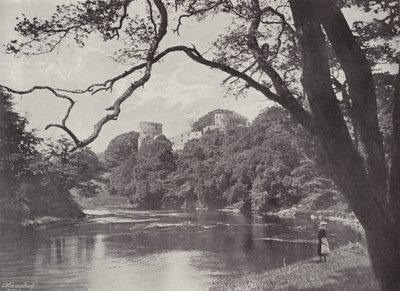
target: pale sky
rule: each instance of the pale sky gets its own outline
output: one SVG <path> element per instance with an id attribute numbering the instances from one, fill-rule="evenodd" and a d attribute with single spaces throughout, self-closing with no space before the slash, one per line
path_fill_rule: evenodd
<path id="1" fill-rule="evenodd" d="M 111 121 L 105 125 L 97 140 L 89 146 L 97 152 L 103 151 L 111 139 L 121 133 L 133 130 L 138 131 L 139 121 L 151 121 L 163 123 L 163 131 L 166 136 L 173 136 L 189 130 L 188 121 L 198 118 L 215 109 L 230 109 L 243 115 L 251 121 L 262 109 L 274 104 L 254 90 L 249 90 L 246 99 L 224 98 L 225 90 L 220 85 L 226 75 L 216 70 L 211 70 L 190 60 L 182 54 L 178 53 L 165 58 L 163 62 L 154 65 L 151 80 L 122 105 L 122 111 L 117 121 Z M 35 85 L 48 85 L 56 88 L 75 89 L 82 89 L 94 83 L 100 83 L 130 68 L 130 66 L 117 63 L 111 59 L 111 55 L 117 46 L 115 42 L 105 43 L 94 37 L 87 42 L 85 48 L 78 48 L 72 43 L 63 43 L 59 49 L 49 54 L 38 56 L 24 56 L 16 57 L 6 54 L 4 46 L 7 42 L 18 37 L 14 29 L 17 17 L 24 13 L 28 17 L 47 17 L 52 14 L 58 4 L 67 3 L 67 0 L 0 0 L 0 83 L 18 90 L 28 89 Z M 16 97 L 17 109 L 28 117 L 31 127 L 36 129 L 41 136 L 54 138 L 63 133 L 58 129 L 43 130 L 48 123 L 59 123 L 64 115 L 68 105 L 67 101 L 58 99 L 46 91 L 37 91 L 32 94 Z M 135 80 L 132 76 L 115 85 L 112 93 L 100 93 L 93 96 L 89 95 L 80 96 L 67 124 L 80 139 L 86 138 L 92 131 L 93 126 L 106 113 L 105 109 L 127 88 L 129 83 Z M 194 20 L 184 19 L 184 24 L 179 37 L 170 30 L 162 44 L 164 48 L 171 45 L 188 45 L 195 44 L 198 50 L 204 53 L 223 31 L 230 22 L 222 16 L 199 23 Z M 365 14 L 361 9 L 343 10 L 349 22 L 362 19 L 366 20 L 377 15 Z M 393 46 L 397 46 L 400 42 L 393 42 Z"/>
<path id="2" fill-rule="evenodd" d="M 117 135 L 132 130 L 138 131 L 139 122 L 144 120 L 163 123 L 164 134 L 170 137 L 189 130 L 188 121 L 194 118 L 198 118 L 210 111 L 218 108 L 236 111 L 251 120 L 264 108 L 273 104 L 255 91 L 250 91 L 245 99 L 224 98 L 224 89 L 219 84 L 226 77 L 223 73 L 209 69 L 193 62 L 181 54 L 176 54 L 166 58 L 164 62 L 154 66 L 152 77 L 145 87 L 138 90 L 122 106 L 122 111 L 117 121 L 112 121 L 105 125 L 98 139 L 89 146 L 97 152 L 103 151 L 109 141 Z M 23 13 L 28 17 L 41 17 L 51 15 L 56 5 L 67 2 L 59 0 L 0 0 L 0 83 L 19 90 L 27 89 L 35 85 L 48 85 L 65 89 L 84 88 L 93 83 L 99 83 L 130 68 L 114 62 L 110 57 L 113 47 L 113 43 L 107 44 L 92 38 L 83 50 L 73 45 L 62 44 L 59 50 L 46 55 L 28 57 L 24 56 L 16 57 L 5 54 L 4 44 L 18 37 L 13 28 L 16 23 L 16 17 Z M 63 132 L 57 129 L 43 130 L 48 123 L 59 123 L 68 105 L 66 101 L 58 99 L 45 91 L 36 91 L 35 93 L 16 98 L 18 110 L 28 117 L 31 127 L 37 129 L 40 135 L 54 138 Z M 112 105 L 114 99 L 121 94 L 133 78 L 129 78 L 116 85 L 112 93 L 101 93 L 93 96 L 87 95 L 79 97 L 76 107 L 68 122 L 69 127 L 82 139 L 89 135 L 95 123 L 106 113 L 104 109 Z M 189 45 L 194 42 L 199 50 L 206 50 L 210 42 L 216 39 L 227 23 L 223 18 L 211 20 L 198 26 L 195 21 L 186 20 L 179 39 L 169 31 L 166 44 L 180 44 Z"/>

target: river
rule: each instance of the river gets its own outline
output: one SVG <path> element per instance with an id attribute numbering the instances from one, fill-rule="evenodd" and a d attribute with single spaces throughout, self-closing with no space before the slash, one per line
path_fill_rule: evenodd
<path id="1" fill-rule="evenodd" d="M 257 216 L 249 218 L 237 213 L 217 211 L 138 211 L 127 209 L 98 209 L 86 211 L 89 216 L 85 221 L 68 225 L 59 225 L 40 230 L 0 236 L 0 290 L 7 290 L 7 286 L 20 284 L 25 286 L 23 290 L 60 290 L 112 290 L 116 291 L 131 290 L 207 290 L 213 283 L 222 278 L 236 277 L 249 272 L 261 272 L 315 256 L 316 252 L 315 239 L 318 227 L 317 222 L 306 219 L 293 219 L 274 221 L 269 221 Z M 328 235 L 332 249 L 355 239 L 355 235 L 348 227 L 334 223 L 328 223 Z"/>

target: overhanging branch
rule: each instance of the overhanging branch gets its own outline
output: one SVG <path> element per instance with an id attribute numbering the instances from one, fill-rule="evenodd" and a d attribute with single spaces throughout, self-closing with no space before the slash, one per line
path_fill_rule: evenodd
<path id="1" fill-rule="evenodd" d="M 130 85 L 126 91 L 118 98 L 115 101 L 111 109 L 114 111 L 110 114 L 108 114 L 98 121 L 94 127 L 92 134 L 90 136 L 76 144 L 76 148 L 85 146 L 89 144 L 95 140 L 99 134 L 103 126 L 108 122 L 112 120 L 116 120 L 120 114 L 121 108 L 121 104 L 128 98 L 132 95 L 135 90 L 142 86 L 150 79 L 152 66 L 154 62 L 154 57 L 161 41 L 167 33 L 166 27 L 167 29 L 168 17 L 167 12 L 161 0 L 154 0 L 154 3 L 157 8 L 160 15 L 160 23 L 158 28 L 158 32 L 155 36 L 146 58 L 146 63 L 143 64 L 145 71 L 142 77 Z"/>
<path id="2" fill-rule="evenodd" d="M 173 29 L 173 32 L 177 33 L 179 36 L 179 32 L 181 25 L 182 27 L 182 19 L 185 18 L 190 18 L 190 17 L 198 15 L 215 9 L 226 1 L 222 0 L 218 0 L 218 1 L 210 6 L 195 10 L 183 15 L 180 15 L 178 19 L 178 23 L 175 29 Z"/>
<path id="3" fill-rule="evenodd" d="M 160 16 L 160 23 L 158 27 L 158 31 L 155 36 L 147 55 L 145 62 L 120 75 L 101 84 L 95 84 L 90 86 L 85 90 L 71 90 L 55 89 L 49 86 L 35 86 L 28 90 L 22 91 L 15 90 L 8 87 L 0 85 L 4 89 L 12 93 L 19 94 L 29 94 L 36 90 L 47 90 L 57 97 L 68 100 L 70 104 L 65 115 L 60 124 L 50 124 L 46 126 L 46 129 L 53 127 L 59 128 L 69 135 L 76 145 L 72 150 L 86 146 L 95 140 L 99 134 L 102 128 L 107 122 L 118 119 L 121 109 L 121 104 L 132 95 L 134 91 L 145 84 L 150 78 L 152 66 L 155 61 L 155 55 L 160 43 L 167 31 L 167 12 L 161 0 L 153 0 Z M 142 68 L 145 69 L 143 76 L 129 86 L 127 90 L 118 98 L 116 99 L 111 107 L 112 113 L 108 114 L 99 120 L 95 125 L 92 134 L 85 139 L 79 140 L 73 132 L 66 126 L 66 122 L 73 108 L 75 101 L 70 97 L 60 93 L 61 92 L 68 92 L 76 94 L 82 94 L 88 92 L 96 93 L 102 88 L 95 90 L 96 86 L 107 88 L 112 88 L 114 82 Z M 160 55 L 158 59 L 159 59 L 164 55 Z"/>
<path id="4" fill-rule="evenodd" d="M 17 94 L 23 95 L 31 93 L 37 90 L 47 90 L 57 97 L 63 99 L 68 100 L 70 104 L 69 105 L 65 115 L 61 122 L 61 124 L 50 124 L 45 127 L 46 130 L 50 128 L 51 127 L 55 127 L 59 128 L 63 130 L 72 138 L 76 145 L 79 141 L 75 134 L 66 126 L 66 122 L 69 117 L 72 110 L 75 104 L 75 101 L 70 97 L 66 95 L 62 94 L 61 94 L 54 89 L 48 86 L 35 86 L 28 90 L 22 91 L 12 89 L 6 86 L 0 85 L 0 87 L 12 93 Z"/>

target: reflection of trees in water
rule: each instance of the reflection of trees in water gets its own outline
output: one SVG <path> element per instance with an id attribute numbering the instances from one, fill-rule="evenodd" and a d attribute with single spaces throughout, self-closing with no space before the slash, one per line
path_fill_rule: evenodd
<path id="1" fill-rule="evenodd" d="M 85 246 L 86 258 L 87 262 L 91 262 L 93 257 L 93 253 L 95 246 L 96 241 L 95 241 L 94 237 L 90 236 L 85 238 Z"/>
<path id="2" fill-rule="evenodd" d="M 214 224 L 217 222 L 224 223 L 228 223 L 232 222 L 232 216 L 227 213 L 218 211 L 213 212 L 209 211 L 198 211 L 195 213 L 195 219 L 198 224 L 205 225 L 210 224 Z"/>
<path id="3" fill-rule="evenodd" d="M 243 249 L 245 253 L 249 253 L 253 251 L 254 246 L 253 237 L 253 227 L 251 218 L 248 218 L 248 222 L 244 225 L 243 230 L 242 240 L 243 242 Z"/>
<path id="4" fill-rule="evenodd" d="M 56 251 L 57 261 L 59 264 L 62 263 L 63 254 L 62 249 L 62 240 L 58 238 L 54 240 L 55 247 Z"/>
<path id="5" fill-rule="evenodd" d="M 288 264 L 296 262 L 302 259 L 311 257 L 315 255 L 316 245 L 312 243 L 295 242 L 297 237 L 290 237 L 287 242 L 285 240 L 288 236 L 287 230 L 279 230 L 279 229 L 271 235 L 271 233 L 265 232 L 265 238 L 279 238 L 284 241 L 268 240 L 262 240 L 267 253 L 269 254 L 269 259 L 272 265 L 279 267 L 283 266 L 283 260 Z M 304 240 L 304 237 L 298 237 L 297 239 Z"/>
<path id="6" fill-rule="evenodd" d="M 253 218 L 221 212 L 203 212 L 199 211 L 189 224 L 186 220 L 170 218 L 154 223 L 149 227 L 138 228 L 131 232 L 122 234 L 105 237 L 103 241 L 105 245 L 105 251 L 107 256 L 127 257 L 138 256 L 156 252 L 172 250 L 196 250 L 222 254 L 248 253 L 254 251 L 253 231 Z"/>
<path id="7" fill-rule="evenodd" d="M 86 286 L 86 276 L 87 268 L 92 263 L 93 255 L 93 251 L 95 250 L 96 240 L 93 236 L 83 237 L 68 236 L 45 239 L 46 234 L 34 233 L 25 233 L 19 237 L 13 236 L 0 240 L 0 282 L 14 280 L 17 282 L 37 282 L 39 289 L 52 290 L 59 290 L 61 282 L 69 282 L 71 289 L 75 289 L 72 285 L 77 284 L 76 290 L 87 290 L 81 286 Z"/>
<path id="8" fill-rule="evenodd" d="M 88 236 L 86 237 L 79 237 L 77 238 L 75 256 L 79 264 L 84 264 L 86 260 L 86 262 L 91 262 L 93 258 L 93 253 L 95 249 L 96 241 L 96 239 L 92 236 Z"/>
<path id="9" fill-rule="evenodd" d="M 106 261 L 118 262 L 119 258 L 139 265 L 150 260 L 160 261 L 167 258 L 169 263 L 182 263 L 185 258 L 190 259 L 190 265 L 195 266 L 196 270 L 205 270 L 239 272 L 256 272 L 283 266 L 283 259 L 290 263 L 315 255 L 315 245 L 309 244 L 266 241 L 261 239 L 270 237 L 307 239 L 307 235 L 314 238 L 315 234 L 309 220 L 304 225 L 298 220 L 294 223 L 282 220 L 278 224 L 266 222 L 259 216 L 245 217 L 238 214 L 219 212 L 201 212 L 190 217 L 161 217 L 157 220 L 138 224 L 117 224 L 101 225 L 102 232 L 90 235 L 92 230 L 98 230 L 97 225 L 89 225 L 94 229 L 86 229 L 69 234 L 60 229 L 47 235 L 58 234 L 59 236 L 46 240 L 38 235 L 25 234 L 19 239 L 13 238 L 7 243 L 5 251 L 0 238 L 0 278 L 4 278 L 12 265 L 14 276 L 17 271 L 21 276 L 32 277 L 39 276 L 44 283 L 53 284 L 65 279 L 85 287 L 87 283 L 88 270 L 99 268 L 107 269 Z"/>
<path id="10" fill-rule="evenodd" d="M 46 265 L 51 263 L 52 257 L 52 244 L 53 244 L 52 240 L 48 239 L 44 240 L 43 240 L 40 245 L 40 249 L 37 254 L 37 260 L 39 264 L 41 264 Z"/>
<path id="11" fill-rule="evenodd" d="M 63 236 L 63 238 L 56 238 L 54 241 L 56 252 L 57 263 L 62 263 L 65 259 L 65 258 L 69 256 L 68 252 L 67 254 L 66 252 L 67 248 L 66 247 L 66 240 Z"/>
<path id="12" fill-rule="evenodd" d="M 147 254 L 156 254 L 160 252 L 177 250 L 186 251 L 202 251 L 206 256 L 224 258 L 227 268 L 236 268 L 238 264 L 250 264 L 254 263 L 262 266 L 265 262 L 262 254 L 260 258 L 258 252 L 263 250 L 257 246 L 263 246 L 261 241 L 256 245 L 254 239 L 254 233 L 261 237 L 261 228 L 257 228 L 256 233 L 253 227 L 253 217 L 244 217 L 241 215 L 234 215 L 221 212 L 215 213 L 200 212 L 196 219 L 191 219 L 192 223 L 187 223 L 183 220 L 166 219 L 161 222 L 151 223 L 151 227 L 136 228 L 129 233 L 123 233 L 105 237 L 102 241 L 104 244 L 105 255 L 109 257 L 114 257 L 127 259 L 129 257 L 134 259 Z M 170 224 L 170 226 L 163 227 L 163 223 L 166 225 Z"/>
<path id="13" fill-rule="evenodd" d="M 5 236 L 0 239 L 0 283 L 5 281 L 2 279 L 21 278 L 27 280 L 33 276 L 38 251 L 41 244 L 48 242 L 35 234 L 23 234 L 19 236 Z"/>
<path id="14" fill-rule="evenodd" d="M 77 238 L 76 252 L 76 256 L 75 256 L 79 264 L 82 264 L 82 254 L 84 250 L 84 248 L 83 239 L 80 237 Z"/>

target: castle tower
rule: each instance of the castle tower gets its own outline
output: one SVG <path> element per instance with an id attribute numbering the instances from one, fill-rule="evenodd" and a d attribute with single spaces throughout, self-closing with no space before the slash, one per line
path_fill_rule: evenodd
<path id="1" fill-rule="evenodd" d="M 226 125 L 225 123 L 227 116 L 226 114 L 222 113 L 215 113 L 214 116 L 214 123 L 215 127 L 221 129 L 225 129 Z"/>
<path id="2" fill-rule="evenodd" d="M 142 121 L 142 122 L 139 123 L 140 131 L 140 136 L 138 142 L 138 148 L 140 148 L 144 140 L 149 139 L 153 139 L 158 136 L 162 134 L 162 124 L 160 123 Z"/>

